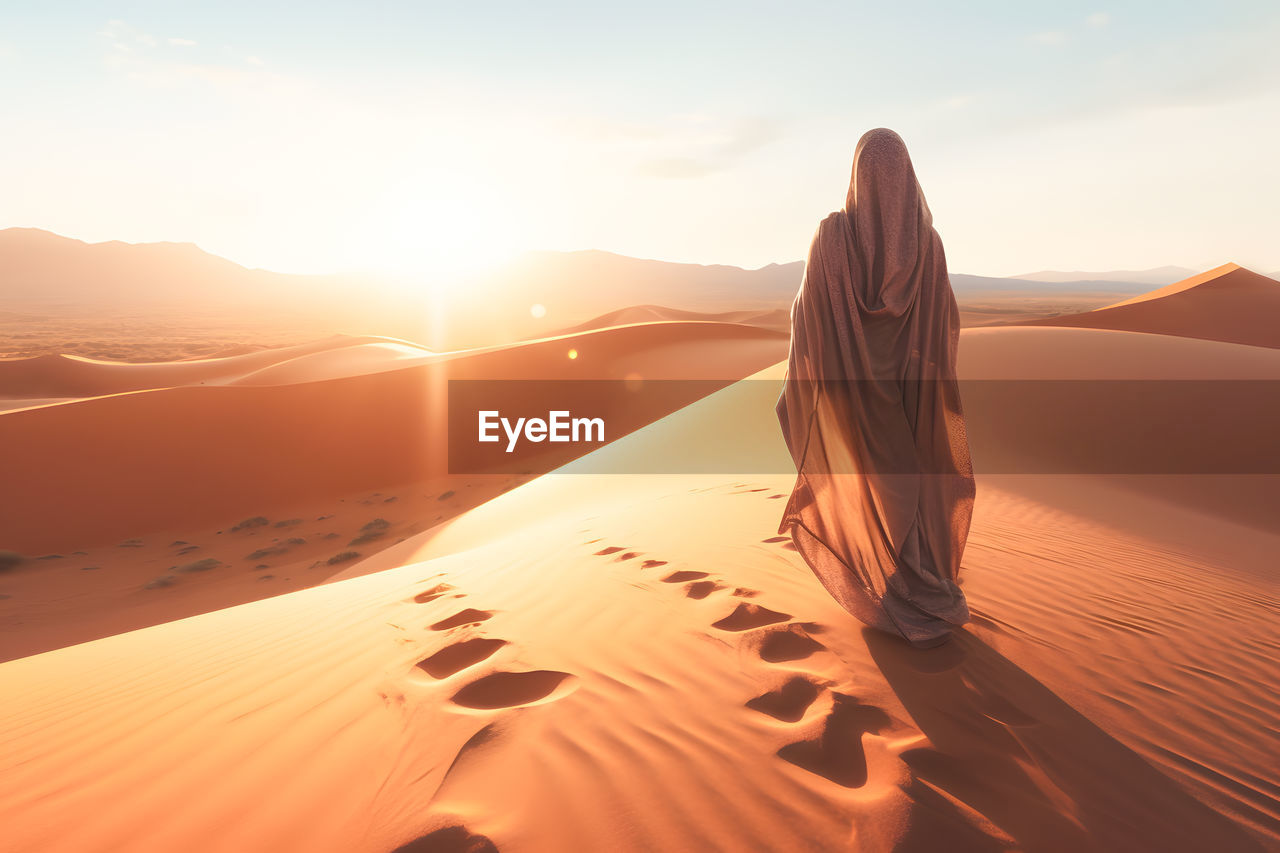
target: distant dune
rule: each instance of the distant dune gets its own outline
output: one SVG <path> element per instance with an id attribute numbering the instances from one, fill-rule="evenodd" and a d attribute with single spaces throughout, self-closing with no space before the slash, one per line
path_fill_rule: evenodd
<path id="1" fill-rule="evenodd" d="M 1094 311 L 1027 321 L 1031 325 L 1107 329 L 1170 335 L 1270 347 L 1280 347 L 1280 282 L 1230 263 L 1156 290 Z"/>
<path id="2" fill-rule="evenodd" d="M 261 369 L 327 350 L 344 350 L 343 360 L 351 359 L 356 348 L 381 345 L 385 339 L 366 337 L 334 336 L 323 340 L 299 346 L 264 349 L 212 358 L 154 363 L 124 363 L 64 355 L 51 355 L 20 359 L 0 359 L 0 399 L 30 397 L 88 397 L 184 385 L 217 384 L 251 375 Z M 419 354 L 427 354 L 426 350 L 414 347 Z"/>
<path id="3" fill-rule="evenodd" d="M 787 309 L 765 309 L 753 311 L 701 312 L 669 308 L 656 305 L 638 305 L 603 314 L 576 326 L 560 330 L 561 334 L 573 333 L 592 329 L 651 322 L 696 321 L 740 324 L 790 333 L 790 315 Z"/>

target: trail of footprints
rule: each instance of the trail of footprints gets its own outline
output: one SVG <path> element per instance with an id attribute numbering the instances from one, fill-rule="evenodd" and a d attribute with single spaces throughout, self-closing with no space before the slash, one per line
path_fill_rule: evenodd
<path id="1" fill-rule="evenodd" d="M 868 768 L 861 740 L 865 733 L 880 734 L 903 727 L 881 708 L 861 702 L 854 696 L 831 689 L 828 680 L 815 673 L 795 672 L 793 665 L 828 649 L 814 637 L 825 629 L 815 622 L 794 622 L 792 616 L 747 599 L 755 599 L 760 591 L 733 586 L 730 595 L 740 600 L 729 614 L 710 624 L 713 629 L 742 636 L 765 665 L 786 665 L 793 673 L 777 687 L 747 701 L 745 707 L 786 724 L 799 726 L 811 735 L 779 748 L 778 757 L 845 788 L 860 788 L 868 782 Z M 430 678 L 441 682 L 468 672 L 510 644 L 508 640 L 477 635 L 475 629 L 493 616 L 493 611 L 465 607 L 429 626 L 435 632 L 459 631 L 460 638 L 416 663 L 416 668 Z M 556 670 L 498 671 L 467 681 L 452 694 L 451 701 L 462 708 L 484 710 L 512 708 L 545 700 L 573 675 Z M 730 585 L 704 571 L 676 569 L 661 577 L 663 583 L 682 586 L 689 599 L 702 600 Z M 448 596 L 457 600 L 466 596 L 447 583 L 439 582 L 409 599 L 416 604 L 426 604 Z M 609 545 L 594 552 L 594 556 L 630 563 L 641 559 L 643 553 Z M 801 726 L 808 712 L 826 693 L 830 698 L 830 707 L 820 724 Z M 637 564 L 642 571 L 669 565 L 666 560 L 644 559 Z M 790 538 L 780 536 L 762 540 L 767 544 L 791 546 Z"/>
<path id="2" fill-rule="evenodd" d="M 799 672 L 795 672 L 776 688 L 746 701 L 746 707 L 786 724 L 800 725 L 808 712 L 825 693 L 830 695 L 830 707 L 821 723 L 801 727 L 811 735 L 781 747 L 777 754 L 783 760 L 845 788 L 860 788 L 868 783 L 868 766 L 862 743 L 864 733 L 879 734 L 906 728 L 878 706 L 862 703 L 854 696 L 831 689 L 828 680 L 818 674 Z M 713 629 L 742 635 L 765 664 L 793 665 L 828 649 L 813 637 L 826 629 L 816 622 L 794 622 L 792 616 L 751 601 L 740 601 L 730 613 L 710 625 Z M 660 579 L 666 584 L 683 584 L 686 597 L 702 600 L 729 585 L 703 571 L 675 570 Z M 615 561 L 631 561 L 643 555 L 620 546 L 609 546 L 594 552 L 597 557 L 614 557 Z M 790 536 L 774 536 L 761 541 L 795 551 Z M 754 599 L 760 591 L 734 586 L 731 595 L 741 599 Z M 645 569 L 667 565 L 666 561 L 649 559 L 640 564 Z"/>
<path id="3" fill-rule="evenodd" d="M 568 673 L 550 670 L 496 671 L 467 682 L 453 693 L 450 701 L 461 707 L 480 710 L 495 710 L 525 705 L 545 699 L 572 676 Z M 474 631 L 462 631 L 463 637 L 451 643 L 417 663 L 415 667 L 436 680 L 443 681 L 481 664 L 510 643 L 505 639 L 474 636 Z M 490 619 L 494 612 L 467 607 L 428 626 L 431 631 L 444 632 L 475 627 Z M 412 597 L 411 602 L 418 604 L 429 603 L 447 595 L 455 599 L 465 598 L 465 593 L 455 592 L 453 586 L 442 582 Z"/>

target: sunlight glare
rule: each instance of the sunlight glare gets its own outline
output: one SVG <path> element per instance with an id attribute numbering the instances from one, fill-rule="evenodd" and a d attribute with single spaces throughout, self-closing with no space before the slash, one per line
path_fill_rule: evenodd
<path id="1" fill-rule="evenodd" d="M 348 252 L 353 266 L 383 271 L 414 282 L 414 287 L 426 287 L 440 292 L 484 275 L 512 259 L 522 250 L 521 235 L 511 233 L 511 219 L 505 216 L 503 227 L 495 227 L 494 220 L 500 210 L 497 193 L 489 188 L 445 178 L 412 194 L 407 189 L 385 196 L 354 235 Z"/>

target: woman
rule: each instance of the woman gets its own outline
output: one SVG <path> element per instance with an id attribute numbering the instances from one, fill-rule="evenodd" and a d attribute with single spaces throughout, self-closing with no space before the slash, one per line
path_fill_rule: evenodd
<path id="1" fill-rule="evenodd" d="M 976 493 L 956 376 L 959 318 L 941 243 L 903 141 L 893 130 L 877 129 L 864 134 L 857 146 L 845 208 L 826 217 L 813 239 L 803 281 L 792 308 L 792 335 L 787 378 L 776 412 L 799 474 L 778 531 L 791 534 L 797 549 L 835 599 L 862 622 L 925 647 L 944 643 L 953 627 L 968 621 L 968 607 L 956 581 Z"/>

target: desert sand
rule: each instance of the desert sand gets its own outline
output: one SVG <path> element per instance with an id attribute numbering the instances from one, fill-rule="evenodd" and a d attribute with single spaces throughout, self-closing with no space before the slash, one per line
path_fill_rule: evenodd
<path id="1" fill-rule="evenodd" d="M 111 554 L 130 597 L 147 600 L 253 576 L 242 554 L 306 529 L 305 566 L 329 552 L 311 538 L 341 529 L 341 544 L 377 516 L 389 523 L 378 551 L 316 570 L 311 586 L 208 612 L 154 604 L 137 631 L 103 622 L 95 640 L 77 634 L 77 615 L 124 601 L 75 595 L 68 558 L 30 562 L 0 575 L 9 614 L 65 571 L 41 651 L 0 664 L 0 850 L 892 850 L 1263 850 L 1280 846 L 1280 717 L 1276 516 L 1254 509 L 1276 482 L 1244 475 L 1063 473 L 1050 436 L 1083 435 L 1084 461 L 1107 456 L 1094 437 L 1123 430 L 1150 437 L 1149 458 L 1174 462 L 1191 449 L 1208 447 L 1219 465 L 1244 467 L 1261 446 L 1249 423 L 1211 417 L 1190 431 L 1152 429 L 1151 412 L 1112 398 L 1103 414 L 1032 412 L 1007 431 L 999 392 L 967 400 L 979 493 L 961 578 L 975 618 L 946 648 L 920 652 L 865 630 L 837 606 L 775 529 L 792 478 L 773 414 L 729 375 L 779 388 L 778 336 L 743 326 L 657 322 L 405 366 L 395 345 L 348 376 L 325 348 L 267 368 L 286 384 L 187 386 L 119 394 L 0 415 L 0 426 L 29 441 L 73 434 L 91 445 L 60 474 L 47 457 L 21 470 L 24 499 L 4 506 L 25 520 L 11 531 L 31 554 L 66 540 L 49 515 L 100 517 L 102 547 L 75 560 Z M 612 354 L 593 362 L 600 375 L 701 375 L 727 383 L 705 399 L 637 414 L 630 434 L 593 453 L 476 497 L 422 488 L 376 489 L 361 475 L 408 461 L 423 415 L 410 391 L 435 370 L 562 370 L 565 345 Z M 961 380 L 1276 380 L 1280 372 L 1273 347 L 1109 326 L 1093 328 L 972 328 L 961 335 Z M 715 446 L 728 434 L 758 462 L 757 473 L 605 475 L 680 446 Z M 322 469 L 253 452 L 262 428 L 305 433 L 359 393 L 375 403 L 315 452 L 334 456 Z M 234 565 L 186 575 L 170 588 L 139 589 L 169 558 L 172 528 L 203 529 L 202 547 L 235 535 Z M 87 483 L 84 466 L 112 464 L 100 436 L 161 446 L 152 469 L 109 471 Z M 126 520 L 148 512 L 157 529 L 136 548 L 120 547 Z M 179 509 L 145 504 L 142 495 L 183 484 Z M 298 525 L 274 526 L 312 494 L 339 509 L 310 504 Z M 211 403 L 216 397 L 255 427 L 238 434 Z M 353 438 L 406 431 L 374 453 Z M 193 460 L 194 449 L 226 446 L 232 454 Z M 257 513 L 269 523 L 230 530 Z"/>

